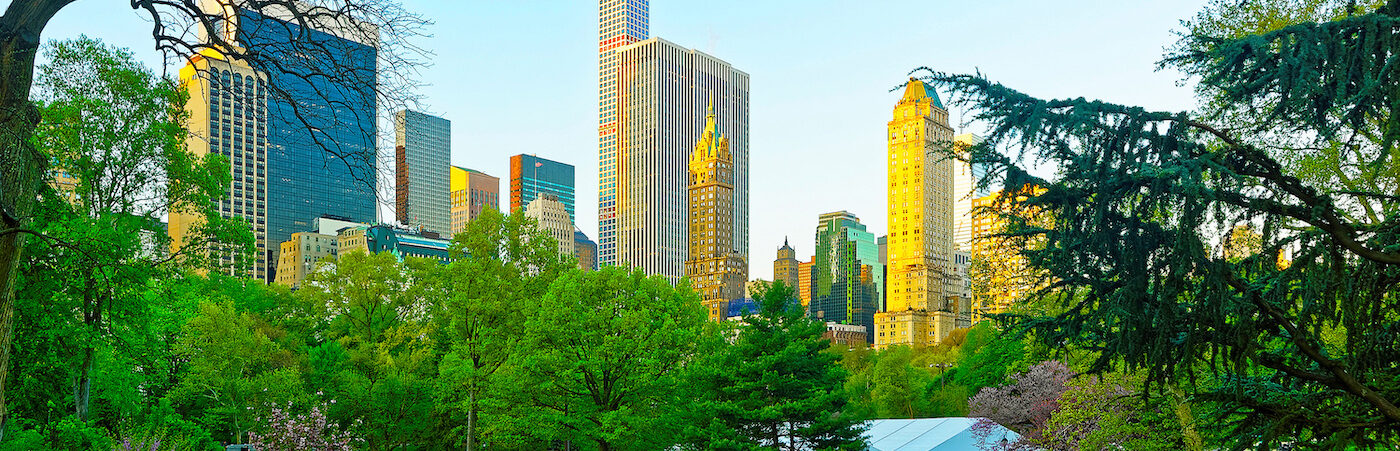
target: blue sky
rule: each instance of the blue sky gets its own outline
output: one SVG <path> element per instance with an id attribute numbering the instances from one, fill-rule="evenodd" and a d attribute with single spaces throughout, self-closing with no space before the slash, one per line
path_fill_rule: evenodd
<path id="1" fill-rule="evenodd" d="M 1174 42 L 1179 23 L 1201 9 L 1203 0 L 920 1 L 722 0 L 700 2 L 652 1 L 650 34 L 713 54 L 750 75 L 751 278 L 771 278 L 774 252 L 788 236 L 802 260 L 811 255 L 817 216 L 840 209 L 856 213 L 876 236 L 885 233 L 884 130 L 898 94 L 889 91 L 920 65 L 950 72 L 981 71 L 992 79 L 1029 94 L 1044 97 L 1081 97 L 1169 110 L 1191 109 L 1193 97 L 1176 72 L 1154 70 L 1164 48 Z M 427 111 L 453 121 L 453 163 L 506 178 L 510 154 L 530 153 L 576 165 L 579 227 L 596 240 L 597 3 L 584 0 L 546 1 L 407 0 L 404 6 L 436 21 L 421 45 L 434 53 L 434 64 L 421 72 Z M 44 39 L 64 39 L 86 34 L 130 49 L 154 67 L 164 64 L 150 37 L 150 24 L 123 1 L 79 0 L 62 11 L 45 31 Z M 961 111 L 950 112 L 958 132 L 980 130 L 960 127 Z M 508 198 L 508 184 L 502 180 L 503 198 Z"/>

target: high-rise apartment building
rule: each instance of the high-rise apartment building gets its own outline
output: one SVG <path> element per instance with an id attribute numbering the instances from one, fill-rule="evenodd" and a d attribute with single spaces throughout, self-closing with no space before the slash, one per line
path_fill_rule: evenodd
<path id="1" fill-rule="evenodd" d="M 789 244 L 785 237 L 784 245 L 777 250 L 777 257 L 774 261 L 774 282 L 781 281 L 795 292 L 798 290 L 799 276 L 799 262 L 795 257 L 795 251 Z"/>
<path id="2" fill-rule="evenodd" d="M 734 247 L 732 214 L 735 198 L 733 180 L 734 167 L 731 156 L 729 139 L 716 131 L 716 116 L 712 109 L 706 116 L 704 129 L 689 159 L 688 208 L 688 258 L 685 262 L 685 276 L 689 278 L 694 289 L 711 312 L 711 319 L 720 320 L 727 317 L 729 301 L 744 297 L 744 285 L 747 280 L 747 261 Z"/>
<path id="3" fill-rule="evenodd" d="M 447 119 L 411 110 L 400 110 L 394 116 L 396 151 L 396 216 L 399 223 L 443 233 L 450 233 L 450 166 L 451 148 L 450 143 L 451 123 Z"/>
<path id="4" fill-rule="evenodd" d="M 799 262 L 798 270 L 799 276 L 797 292 L 802 306 L 804 310 L 808 310 L 812 299 L 812 276 L 813 266 L 815 262 L 815 255 L 804 262 Z"/>
<path id="5" fill-rule="evenodd" d="M 921 346 L 939 342 L 957 326 L 958 311 L 964 283 L 955 267 L 954 242 L 955 159 L 948 158 L 944 149 L 951 145 L 954 130 L 948 125 L 948 114 L 933 88 L 922 82 L 911 78 L 895 108 L 887 129 L 888 149 L 888 216 L 889 232 L 887 242 L 888 271 L 886 309 L 875 317 L 874 339 L 876 347 L 904 344 Z"/>
<path id="6" fill-rule="evenodd" d="M 598 269 L 597 250 L 597 245 L 584 233 L 576 229 L 574 233 L 575 253 L 578 259 L 580 268 L 586 271 L 595 271 Z"/>
<path id="7" fill-rule="evenodd" d="M 510 211 L 516 211 L 527 207 L 532 202 L 543 194 L 553 195 L 564 206 L 571 224 L 576 224 L 575 205 L 575 168 L 571 165 L 530 155 L 521 154 L 510 157 Z"/>
<path id="8" fill-rule="evenodd" d="M 536 220 L 540 229 L 556 240 L 559 254 L 567 256 L 575 256 L 575 250 L 574 229 L 564 205 L 554 195 L 546 193 L 530 202 L 523 212 L 525 216 Z"/>
<path id="9" fill-rule="evenodd" d="M 355 19 L 296 21 L 287 8 L 273 5 L 251 10 L 241 2 L 205 2 L 198 7 L 223 17 L 217 30 L 201 30 L 203 37 L 215 32 L 239 46 L 252 49 L 277 63 L 273 73 L 256 73 L 243 64 L 212 63 L 214 51 L 192 57 L 187 83 L 206 68 L 210 72 L 199 75 L 208 87 L 195 87 L 204 91 L 187 103 L 188 111 L 202 115 L 191 123 L 192 139 L 208 139 L 202 150 L 228 155 L 233 171 L 229 198 L 220 208 L 223 215 L 246 217 L 252 225 L 260 255 L 251 264 L 256 278 L 267 281 L 274 279 L 280 246 L 270 245 L 288 240 L 292 234 L 306 229 L 312 220 L 323 214 L 343 215 L 367 223 L 377 219 L 376 179 L 377 79 L 378 35 L 373 26 L 349 22 Z M 190 220 L 172 220 L 171 233 L 182 237 L 171 244 L 181 246 Z"/>
<path id="10" fill-rule="evenodd" d="M 686 213 L 687 182 L 686 165 L 692 146 L 700 139 L 706 105 L 712 105 L 719 118 L 715 128 L 729 139 L 733 165 L 732 248 L 748 259 L 748 75 L 717 58 L 658 38 L 647 38 L 647 2 L 605 0 L 600 3 L 599 210 L 599 256 L 601 264 L 629 265 L 676 280 L 683 274 L 688 251 Z"/>
<path id="11" fill-rule="evenodd" d="M 450 223 L 451 234 L 459 233 L 466 228 L 467 224 L 481 213 L 482 208 L 488 207 L 499 211 L 499 178 L 494 177 L 475 170 L 452 166 L 450 180 Z"/>
<path id="12" fill-rule="evenodd" d="M 817 228 L 815 245 L 816 253 L 812 270 L 812 298 L 808 308 L 809 316 L 823 321 L 864 326 L 867 331 L 872 328 L 877 307 L 878 291 L 878 282 L 875 278 L 875 272 L 878 267 L 878 250 L 873 236 L 854 214 L 844 211 L 821 214 Z"/>
<path id="13" fill-rule="evenodd" d="M 202 157 L 209 154 L 219 154 L 230 164 L 231 181 L 217 207 L 220 215 L 227 218 L 244 218 L 252 228 L 256 253 L 251 262 L 235 261 L 239 254 L 220 249 L 217 245 L 209 247 L 210 255 L 219 266 L 239 275 L 243 268 L 250 268 L 252 277 L 267 281 L 271 265 L 269 261 L 268 212 L 268 141 L 269 135 L 267 78 L 240 61 L 229 61 L 217 52 L 207 50 L 193 56 L 179 72 L 180 82 L 190 95 L 185 107 L 188 114 L 186 146 L 192 154 Z M 202 220 L 199 216 L 182 212 L 170 212 L 168 228 L 173 252 L 190 244 L 190 233 Z"/>

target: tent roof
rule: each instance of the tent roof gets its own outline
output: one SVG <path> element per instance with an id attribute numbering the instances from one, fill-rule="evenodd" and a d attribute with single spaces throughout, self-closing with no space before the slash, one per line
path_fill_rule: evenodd
<path id="1" fill-rule="evenodd" d="M 966 450 L 991 449 L 1000 444 L 1002 440 L 1015 441 L 1020 437 L 1014 432 L 994 423 L 988 424 L 986 433 L 973 429 L 980 418 L 954 417 L 941 418 L 903 419 L 887 419 L 873 420 L 867 423 L 868 428 L 864 435 L 871 450 L 880 451 L 913 450 L 925 451 Z"/>

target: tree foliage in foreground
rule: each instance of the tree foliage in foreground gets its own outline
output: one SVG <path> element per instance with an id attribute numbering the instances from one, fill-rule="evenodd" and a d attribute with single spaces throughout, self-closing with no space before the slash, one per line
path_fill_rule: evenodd
<path id="1" fill-rule="evenodd" d="M 761 302 L 760 311 L 745 318 L 730 331 L 733 337 L 731 345 L 714 347 L 714 351 L 703 358 L 693 379 L 699 394 L 691 423 L 694 444 L 704 449 L 864 449 L 859 418 L 847 405 L 847 399 L 842 389 L 847 374 L 836 362 L 838 357 L 826 352 L 829 341 L 821 337 L 825 329 L 824 324 L 806 317 L 800 306 L 794 303 L 795 295 L 791 288 L 779 282 L 754 295 Z"/>
<path id="2" fill-rule="evenodd" d="M 1048 212 L 1055 220 L 1051 229 L 1013 220 L 1008 234 L 1043 237 L 1046 247 L 1023 252 L 1032 264 L 1055 278 L 1045 292 L 1065 293 L 1063 314 L 1018 318 L 1020 325 L 1051 346 L 1070 344 L 1101 353 L 1093 368 L 1103 371 L 1116 361 L 1146 372 L 1149 385 L 1194 379 L 1197 366 L 1209 367 L 1213 379 L 1195 395 L 1220 406 L 1219 417 L 1238 447 L 1275 446 L 1284 441 L 1304 441 L 1332 446 L 1390 443 L 1400 437 L 1400 317 L 1400 200 L 1369 185 L 1343 190 L 1308 183 L 1292 175 L 1274 157 L 1276 147 L 1298 152 L 1346 142 L 1368 167 L 1393 166 L 1400 137 L 1400 77 L 1394 70 L 1400 56 L 1400 1 L 1378 11 L 1322 23 L 1300 23 L 1263 34 L 1232 38 L 1195 34 L 1166 61 L 1194 75 L 1222 101 L 1253 115 L 1245 124 L 1188 112 L 1164 112 L 1083 99 L 1042 100 L 973 75 L 930 74 L 925 80 L 954 92 L 954 105 L 966 107 L 992 126 L 986 142 L 971 151 L 971 161 L 991 165 L 987 182 L 1045 187 L 1045 192 L 1009 206 Z M 1243 223 L 1260 229 L 1260 251 L 1242 259 L 1226 258 L 1211 251 L 1218 240 Z M 1033 177 L 1022 168 L 1032 162 L 1059 168 L 1055 181 Z"/>

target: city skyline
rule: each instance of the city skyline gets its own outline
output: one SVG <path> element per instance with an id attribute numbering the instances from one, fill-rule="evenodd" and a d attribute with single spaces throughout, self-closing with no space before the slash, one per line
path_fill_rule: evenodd
<path id="1" fill-rule="evenodd" d="M 959 73 L 980 69 L 1000 81 L 1042 97 L 1088 95 L 1110 101 L 1167 109 L 1190 108 L 1190 86 L 1176 86 L 1176 72 L 1154 72 L 1159 53 L 1141 50 L 1165 47 L 1175 41 L 1176 22 L 1198 11 L 1201 2 L 1132 5 L 1094 2 L 962 4 L 927 2 L 892 3 L 879 9 L 833 3 L 791 3 L 751 4 L 733 2 L 705 5 L 655 1 L 649 7 L 653 33 L 716 55 L 750 73 L 754 84 L 752 139 L 750 277 L 771 279 L 771 256 L 785 237 L 806 237 L 819 213 L 844 209 L 861 216 L 876 235 L 885 234 L 882 141 L 888 105 L 899 97 L 888 91 L 904 80 L 906 71 L 924 64 Z M 452 163 L 502 177 L 508 173 L 508 156 L 526 152 L 577 166 L 578 228 L 596 240 L 596 206 L 597 120 L 597 5 L 590 2 L 433 4 L 424 2 L 405 5 L 439 21 L 423 45 L 441 54 L 460 51 L 472 56 L 461 62 L 442 60 L 422 72 L 427 112 L 455 121 Z M 59 13 L 44 39 L 88 33 L 132 50 L 155 68 L 169 65 L 150 45 L 149 26 L 126 4 L 97 3 Z M 540 125 L 521 119 L 544 101 L 557 109 L 551 128 L 539 134 Z M 489 23 L 542 29 L 540 34 L 508 37 L 492 33 Z M 842 170 L 868 182 L 855 184 L 821 183 L 823 175 Z M 947 11 L 934 22 L 895 13 L 912 9 Z M 814 252 L 803 240 L 793 242 L 800 261 Z M 381 219 L 390 219 L 392 201 L 381 198 Z M 962 113 L 953 108 L 951 120 L 958 132 L 971 131 L 958 127 Z M 902 28 L 898 42 L 887 38 L 889 28 Z M 109 18 L 98 24 L 83 19 L 94 14 Z M 782 35 L 792 28 L 824 32 Z M 470 70 L 481 65 L 497 68 L 490 71 Z M 1093 38 L 1111 33 L 1113 41 Z M 538 56 L 520 61 L 520 53 Z M 717 8 L 732 14 L 712 15 Z M 1137 51 L 1123 58 L 1122 49 Z M 853 67 L 832 72 L 827 67 Z"/>

